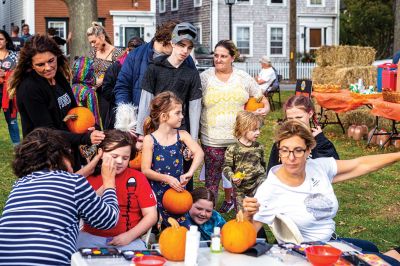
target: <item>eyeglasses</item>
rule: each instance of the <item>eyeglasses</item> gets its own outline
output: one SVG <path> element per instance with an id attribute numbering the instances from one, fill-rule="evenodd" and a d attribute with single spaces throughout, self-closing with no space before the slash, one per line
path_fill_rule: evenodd
<path id="1" fill-rule="evenodd" d="M 290 150 L 285 148 L 281 148 L 280 150 L 279 148 L 279 156 L 282 158 L 286 158 L 290 156 L 290 153 L 293 153 L 293 155 L 295 158 L 299 158 L 303 157 L 307 149 L 297 148 L 293 149 L 295 150 Z"/>

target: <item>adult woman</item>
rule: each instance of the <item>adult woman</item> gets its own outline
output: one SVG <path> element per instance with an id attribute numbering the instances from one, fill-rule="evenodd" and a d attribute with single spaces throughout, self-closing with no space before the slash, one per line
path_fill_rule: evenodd
<path id="1" fill-rule="evenodd" d="M 291 120 L 296 119 L 303 122 L 305 124 L 310 126 L 312 122 L 315 127 L 310 128 L 314 137 L 316 142 L 316 146 L 311 150 L 311 158 L 332 157 L 338 160 L 340 159 L 332 142 L 327 139 L 323 133 L 321 128 L 316 122 L 316 114 L 314 106 L 310 98 L 303 95 L 298 96 L 294 95 L 288 99 L 284 105 L 285 116 L 286 120 Z M 277 144 L 275 142 L 273 146 L 272 146 L 267 169 L 267 174 L 273 166 L 280 164 L 280 161 Z"/>
<path id="2" fill-rule="evenodd" d="M 102 85 L 105 73 L 108 67 L 114 62 L 123 54 L 123 49 L 119 48 L 116 48 L 113 46 L 110 38 L 106 32 L 103 26 L 95 22 L 92 22 L 92 26 L 87 30 L 87 34 L 88 40 L 93 49 L 90 51 L 89 57 L 93 59 L 94 63 L 93 63 L 96 79 L 97 94 L 99 103 L 100 114 L 102 121 L 102 125 L 104 129 L 111 128 L 114 126 L 110 124 L 110 114 L 111 112 L 109 103 L 102 95 Z"/>
<path id="3" fill-rule="evenodd" d="M 17 63 L 17 58 L 18 56 L 16 52 L 14 52 L 14 45 L 11 38 L 6 31 L 0 29 L 0 102 L 4 112 L 4 116 L 8 126 L 9 135 L 14 146 L 20 143 L 20 139 L 19 132 L 15 99 L 11 100 L 9 99 L 7 91 L 7 82 L 12 70 L 14 69 Z"/>
<path id="4" fill-rule="evenodd" d="M 244 208 L 253 220 L 253 224 L 257 230 L 261 228 L 263 223 L 271 224 L 277 214 L 285 215 L 296 224 L 304 241 L 328 241 L 335 236 L 335 223 L 333 219 L 338 211 L 338 202 L 331 183 L 342 182 L 375 171 L 400 160 L 400 152 L 359 157 L 351 160 L 336 160 L 332 157 L 328 158 L 307 159 L 315 145 L 315 140 L 310 130 L 303 122 L 294 120 L 285 122 L 277 132 L 275 139 L 277 143 L 282 164 L 271 168 L 267 180 L 258 188 L 255 198 L 244 199 Z M 368 241 L 355 240 L 346 238 L 345 240 L 353 243 L 367 251 L 375 252 L 379 250 Z M 254 214 L 254 209 L 258 201 L 260 205 L 258 212 Z"/>
<path id="5" fill-rule="evenodd" d="M 205 187 L 198 187 L 191 192 L 193 199 L 193 204 L 186 216 L 189 221 L 191 225 L 197 225 L 201 234 L 201 240 L 211 240 L 211 235 L 213 232 L 214 227 L 222 227 L 226 223 L 224 219 L 217 211 L 213 210 L 215 201 L 213 192 Z"/>
<path id="6" fill-rule="evenodd" d="M 13 164 L 13 171 L 19 179 L 14 185 L 6 204 L 0 222 L 0 264 L 9 265 L 70 265 L 70 257 L 76 250 L 76 241 L 79 229 L 79 220 L 82 219 L 87 223 L 97 228 L 104 229 L 112 228 L 117 222 L 119 214 L 115 185 L 115 176 L 116 168 L 114 160 L 110 158 L 103 161 L 102 174 L 104 191 L 102 198 L 98 197 L 84 176 L 72 174 L 71 161 L 72 157 L 68 144 L 57 131 L 46 128 L 39 128 L 28 134 L 16 149 Z"/>
<path id="7" fill-rule="evenodd" d="M 231 144 L 235 143 L 235 139 L 233 135 L 233 126 L 235 122 L 237 113 L 243 109 L 250 96 L 258 97 L 263 95 L 254 79 L 245 72 L 237 69 L 232 66 L 233 62 L 238 56 L 238 52 L 233 42 L 229 40 L 222 40 L 217 43 L 214 50 L 214 63 L 215 67 L 210 68 L 201 74 L 202 90 L 203 90 L 202 111 L 200 123 L 201 140 L 205 156 L 206 187 L 213 191 L 216 201 L 218 198 L 218 188 L 220 183 L 225 150 Z M 269 112 L 269 105 L 266 99 L 263 98 L 264 107 L 255 111 L 256 114 L 265 115 Z M 225 200 L 220 212 L 226 212 L 231 206 Z M 225 191 L 226 196 L 230 197 L 230 192 Z"/>
<path id="8" fill-rule="evenodd" d="M 69 142 L 74 151 L 74 169 L 78 170 L 80 166 L 78 146 L 81 144 L 99 144 L 104 137 L 103 133 L 96 130 L 83 134 L 76 134 L 69 132 L 63 119 L 70 109 L 77 106 L 76 102 L 69 83 L 67 79 L 70 77 L 70 69 L 67 60 L 63 55 L 58 45 L 51 38 L 41 35 L 36 35 L 21 49 L 19 61 L 10 81 L 9 92 L 10 95 L 16 95 L 18 110 L 20 111 L 23 134 L 24 137 L 34 129 L 40 127 L 46 127 L 60 130 L 60 134 Z"/>
<path id="9" fill-rule="evenodd" d="M 104 152 L 102 158 L 113 158 L 116 166 L 116 176 L 115 178 L 116 190 L 120 212 L 118 223 L 114 228 L 107 230 L 100 230 L 92 227 L 86 223 L 79 235 L 77 243 L 77 248 L 84 247 L 99 246 L 103 247 L 110 246 L 116 246 L 121 249 L 145 249 L 145 243 L 139 238 L 143 234 L 157 222 L 157 217 L 156 201 L 149 183 L 146 177 L 140 172 L 128 167 L 129 160 L 132 159 L 136 151 L 133 142 L 129 133 L 116 130 L 107 130 L 105 133 L 105 138 L 98 147 Z M 97 192 L 101 195 L 104 188 L 101 175 L 96 174 L 88 177 L 88 181 Z"/>

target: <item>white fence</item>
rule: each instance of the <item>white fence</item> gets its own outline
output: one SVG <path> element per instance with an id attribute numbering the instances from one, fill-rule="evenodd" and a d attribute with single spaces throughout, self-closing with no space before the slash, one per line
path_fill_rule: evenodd
<path id="1" fill-rule="evenodd" d="M 316 65 L 315 63 L 304 63 L 298 62 L 297 65 L 297 79 L 311 79 L 311 76 L 313 69 Z M 245 71 L 254 77 L 260 72 L 261 68 L 261 64 L 257 62 L 244 62 L 242 63 L 234 63 L 234 66 Z M 273 67 L 277 69 L 278 74 L 282 75 L 283 79 L 289 79 L 289 62 L 278 62 L 274 63 L 273 61 Z"/>

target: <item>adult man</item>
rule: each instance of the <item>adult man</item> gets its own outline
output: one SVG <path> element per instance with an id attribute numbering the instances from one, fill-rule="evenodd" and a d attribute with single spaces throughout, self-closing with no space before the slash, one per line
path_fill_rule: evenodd
<path id="1" fill-rule="evenodd" d="M 197 30 L 191 23 L 180 23 L 174 27 L 171 40 L 172 52 L 170 56 L 161 56 L 155 59 L 153 64 L 149 65 L 148 69 L 143 79 L 138 114 L 137 133 L 143 135 L 143 123 L 145 119 L 149 114 L 150 101 L 158 94 L 165 91 L 171 91 L 177 95 L 183 102 L 183 111 L 185 119 L 182 123 L 181 128 L 189 131 L 193 139 L 197 140 L 198 136 L 201 107 L 201 98 L 202 96 L 201 83 L 198 71 L 182 63 L 189 57 L 194 45 L 197 34 Z"/>
<path id="2" fill-rule="evenodd" d="M 25 42 L 29 40 L 32 36 L 29 32 L 29 25 L 27 24 L 23 24 L 22 27 L 22 33 L 21 37 L 24 41 Z"/>
<path id="3" fill-rule="evenodd" d="M 261 64 L 262 69 L 261 70 L 259 74 L 256 78 L 256 80 L 260 87 L 263 93 L 269 88 L 272 83 L 276 78 L 276 74 L 272 66 L 272 64 L 270 60 L 267 56 L 262 56 L 259 61 Z"/>
<path id="4" fill-rule="evenodd" d="M 19 32 L 19 27 L 17 26 L 12 26 L 11 31 L 11 38 L 16 49 L 16 51 L 19 51 L 24 45 L 24 40 L 22 38 L 18 36 Z"/>
<path id="5" fill-rule="evenodd" d="M 132 103 L 136 106 L 139 106 L 141 91 L 141 83 L 148 66 L 157 57 L 163 55 L 169 55 L 172 51 L 172 47 L 170 43 L 172 31 L 179 22 L 175 21 L 168 21 L 158 26 L 154 37 L 151 42 L 145 44 L 138 47 L 132 52 L 128 56 L 124 63 L 120 73 L 119 73 L 115 89 L 116 104 L 123 103 Z M 188 57 L 183 63 L 194 69 L 196 68 L 191 57 Z"/>

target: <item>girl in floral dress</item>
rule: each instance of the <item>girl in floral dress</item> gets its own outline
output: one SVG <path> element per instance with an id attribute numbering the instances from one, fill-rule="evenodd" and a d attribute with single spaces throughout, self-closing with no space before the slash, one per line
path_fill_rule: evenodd
<path id="1" fill-rule="evenodd" d="M 199 144 L 191 138 L 190 134 L 184 130 L 178 130 L 183 119 L 181 100 L 175 96 L 172 92 L 166 91 L 158 95 L 151 101 L 150 108 L 150 116 L 146 121 L 144 127 L 144 132 L 151 134 L 145 136 L 143 143 L 142 166 L 142 171 L 150 181 L 151 186 L 157 197 L 157 208 L 162 218 L 162 224 L 168 227 L 167 220 L 170 217 L 175 218 L 180 225 L 188 227 L 191 225 L 184 215 L 174 215 L 165 210 L 162 204 L 162 199 L 165 192 L 171 187 L 177 191 L 183 191 L 186 185 L 203 160 L 204 154 Z M 188 172 L 184 173 L 183 168 L 183 162 L 184 158 L 183 153 L 185 146 L 191 151 L 193 158 L 192 164 Z"/>

